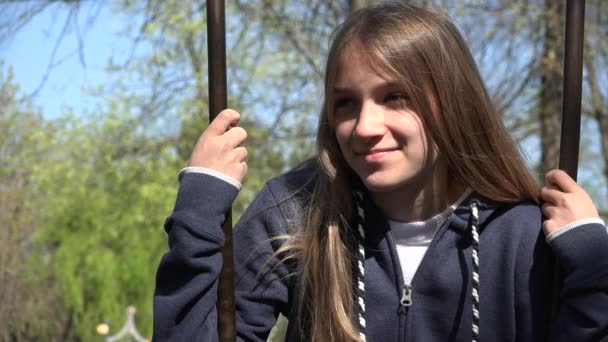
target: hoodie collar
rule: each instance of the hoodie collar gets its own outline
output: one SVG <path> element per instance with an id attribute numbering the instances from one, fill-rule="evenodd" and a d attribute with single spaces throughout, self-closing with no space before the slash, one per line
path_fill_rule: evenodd
<path id="1" fill-rule="evenodd" d="M 498 212 L 499 208 L 504 207 L 504 203 L 498 203 L 483 197 L 473 190 L 469 194 L 448 217 L 448 228 L 465 234 L 469 228 L 469 222 L 471 214 L 471 203 L 476 201 L 479 212 L 479 219 L 478 223 L 480 231 L 482 231 L 487 222 L 493 219 Z M 373 201 L 367 192 L 364 192 L 363 206 L 367 217 L 366 221 L 373 224 L 366 224 L 364 228 L 367 232 L 368 243 L 382 238 L 390 228 L 388 221 L 382 210 Z"/>
<path id="2" fill-rule="evenodd" d="M 499 209 L 504 207 L 505 203 L 498 203 L 483 197 L 474 191 L 466 197 L 454 211 L 450 218 L 449 227 L 454 230 L 464 233 L 468 231 L 470 227 L 469 222 L 471 218 L 471 206 L 474 201 L 477 205 L 479 214 L 478 221 L 478 225 L 480 232 L 483 231 L 483 227 L 485 227 L 487 222 L 491 221 L 499 213 Z"/>

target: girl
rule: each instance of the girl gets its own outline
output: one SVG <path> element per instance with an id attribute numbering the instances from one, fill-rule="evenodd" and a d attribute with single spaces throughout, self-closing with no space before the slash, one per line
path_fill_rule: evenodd
<path id="1" fill-rule="evenodd" d="M 327 61 L 324 102 L 319 122 L 316 159 L 267 183 L 235 227 L 234 236 L 237 334 L 240 341 L 264 341 L 280 312 L 289 319 L 287 341 L 545 341 L 551 332 L 558 341 L 600 341 L 608 336 L 608 235 L 588 195 L 562 171 L 547 173 L 545 188 L 539 189 L 492 105 L 471 56 L 458 30 L 445 16 L 407 3 L 387 3 L 354 13 L 338 29 Z M 226 109 L 211 123 L 196 144 L 188 167 L 183 171 L 175 208 L 165 225 L 171 247 L 159 266 L 155 296 L 154 337 L 156 341 L 217 341 L 217 280 L 222 261 L 223 234 L 220 227 L 247 171 L 244 129 L 235 126 L 240 114 Z M 554 331 L 549 332 L 553 255 L 558 258 L 563 281 Z"/>

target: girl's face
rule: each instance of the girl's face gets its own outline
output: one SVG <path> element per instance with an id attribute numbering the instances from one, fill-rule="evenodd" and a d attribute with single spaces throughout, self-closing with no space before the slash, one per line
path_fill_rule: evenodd
<path id="1" fill-rule="evenodd" d="M 379 72 L 380 68 L 372 68 L 374 58 L 364 53 L 362 49 L 357 49 L 357 44 L 352 44 L 341 53 L 338 62 L 338 71 L 334 88 L 334 99 L 333 107 L 336 138 L 345 160 L 372 193 L 383 193 L 396 191 L 403 189 L 420 186 L 423 181 L 432 177 L 437 154 L 434 145 L 426 136 L 420 116 L 410 107 L 407 94 L 403 93 L 395 79 L 389 75 Z"/>

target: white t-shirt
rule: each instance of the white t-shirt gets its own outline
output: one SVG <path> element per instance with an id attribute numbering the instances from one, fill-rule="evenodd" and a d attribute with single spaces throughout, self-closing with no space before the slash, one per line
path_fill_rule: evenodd
<path id="1" fill-rule="evenodd" d="M 391 229 L 394 237 L 405 284 L 411 284 L 412 279 L 422 260 L 433 238 L 436 231 L 445 220 L 449 214 L 457 208 L 460 204 L 473 190 L 467 189 L 456 202 L 440 213 L 426 220 L 422 221 L 405 222 L 392 220 L 388 220 Z"/>

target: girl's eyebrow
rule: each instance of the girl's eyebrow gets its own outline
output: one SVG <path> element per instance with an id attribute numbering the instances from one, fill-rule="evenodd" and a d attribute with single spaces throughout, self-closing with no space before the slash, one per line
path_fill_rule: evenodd
<path id="1" fill-rule="evenodd" d="M 388 81 L 387 83 L 379 87 L 381 89 L 402 89 L 402 87 L 398 82 L 394 81 Z"/>
<path id="2" fill-rule="evenodd" d="M 377 87 L 375 87 L 379 90 L 392 89 L 402 89 L 401 85 L 397 82 L 393 81 L 387 81 L 386 83 L 382 83 Z M 337 93 L 349 93 L 353 91 L 353 88 L 348 86 L 335 85 L 332 90 Z"/>
<path id="3" fill-rule="evenodd" d="M 334 86 L 333 89 L 334 92 L 340 92 L 342 93 L 349 92 L 352 90 L 348 87 L 338 86 Z"/>

